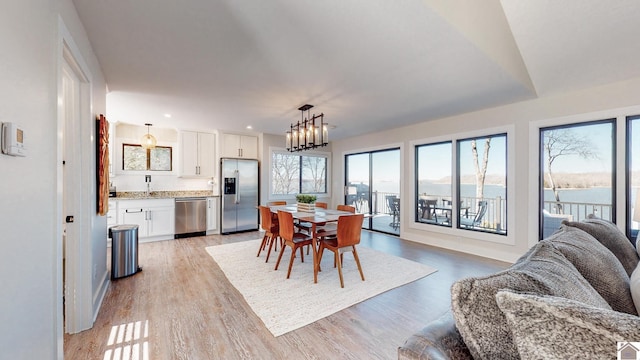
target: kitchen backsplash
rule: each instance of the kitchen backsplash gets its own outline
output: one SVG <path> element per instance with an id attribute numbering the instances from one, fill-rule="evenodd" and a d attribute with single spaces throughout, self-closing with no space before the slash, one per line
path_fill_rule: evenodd
<path id="1" fill-rule="evenodd" d="M 211 191 L 214 196 L 219 194 L 218 184 L 215 180 L 213 186 L 209 183 L 214 179 L 191 179 L 181 178 L 177 176 L 165 175 L 154 175 L 152 171 L 146 174 L 151 175 L 150 190 L 155 191 L 202 191 L 206 190 Z M 116 192 L 135 192 L 148 190 L 145 181 L 145 175 L 117 175 L 110 179 L 112 185 L 116 187 Z"/>

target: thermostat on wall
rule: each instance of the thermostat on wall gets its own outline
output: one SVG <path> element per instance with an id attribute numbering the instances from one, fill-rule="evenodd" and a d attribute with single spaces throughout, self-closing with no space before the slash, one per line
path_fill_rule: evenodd
<path id="1" fill-rule="evenodd" d="M 2 124 L 0 141 L 1 139 L 1 149 L 3 154 L 14 156 L 26 156 L 26 148 L 24 144 L 24 132 L 22 128 L 14 123 L 6 122 Z"/>

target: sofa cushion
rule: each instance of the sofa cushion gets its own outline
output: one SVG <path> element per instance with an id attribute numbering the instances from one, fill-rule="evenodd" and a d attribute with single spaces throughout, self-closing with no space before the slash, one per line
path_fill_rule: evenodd
<path id="1" fill-rule="evenodd" d="M 590 218 L 579 222 L 567 221 L 563 221 L 564 225 L 575 227 L 587 232 L 595 238 L 611 251 L 618 259 L 623 266 L 629 277 L 638 264 L 639 258 L 633 246 L 624 234 L 620 231 L 616 225 L 606 220 L 595 218 Z"/>
<path id="2" fill-rule="evenodd" d="M 617 341 L 633 341 L 640 338 L 640 317 L 592 306 L 565 298 L 527 294 L 519 294 L 508 290 L 498 292 L 496 296 L 497 304 L 505 315 L 520 356 L 525 359 L 611 358 L 615 358 Z"/>
<path id="3" fill-rule="evenodd" d="M 640 263 L 633 272 L 630 279 L 630 290 L 634 304 L 639 314 L 640 312 Z"/>
<path id="4" fill-rule="evenodd" d="M 609 304 L 613 310 L 628 313 L 634 315 L 638 314 L 631 295 L 629 284 L 629 277 L 615 255 L 589 234 L 577 228 L 562 225 L 560 231 L 544 241 L 552 243 L 575 267 L 590 284 Z"/>
<path id="5" fill-rule="evenodd" d="M 500 289 L 507 289 L 544 295 L 555 295 L 583 302 L 596 307 L 611 309 L 607 303 L 580 274 L 576 269 L 557 249 L 547 242 L 540 242 L 533 247 L 510 268 L 488 276 L 463 279 L 455 283 L 451 288 L 452 302 L 452 309 L 457 327 L 474 359 L 518 359 L 517 350 L 505 318 L 496 303 L 495 296 Z"/>

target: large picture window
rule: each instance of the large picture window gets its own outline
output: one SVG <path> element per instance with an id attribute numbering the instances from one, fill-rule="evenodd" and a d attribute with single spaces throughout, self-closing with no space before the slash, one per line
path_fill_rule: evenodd
<path id="1" fill-rule="evenodd" d="M 415 216 L 415 221 L 418 222 L 451 227 L 452 218 L 452 141 L 416 146 L 416 171 L 417 177 L 416 181 L 417 197 L 416 201 L 417 209 Z"/>
<path id="2" fill-rule="evenodd" d="M 282 151 L 272 151 L 271 195 L 285 195 L 302 193 L 309 194 L 327 194 L 327 156 L 314 154 L 310 155 L 306 155 L 294 154 Z"/>
<path id="3" fill-rule="evenodd" d="M 506 213 L 507 193 L 507 134 L 492 135 L 461 140 L 457 140 L 457 187 L 458 209 L 455 213 L 458 217 L 458 228 L 468 230 L 480 231 L 506 235 L 507 231 Z"/>
<path id="4" fill-rule="evenodd" d="M 614 194 L 615 174 L 614 170 L 615 158 L 614 146 L 615 142 L 615 120 L 604 120 L 543 128 L 540 129 L 540 216 L 540 239 L 546 238 L 557 231 L 563 219 L 580 221 L 591 215 L 611 221 L 615 221 L 615 211 Z"/>

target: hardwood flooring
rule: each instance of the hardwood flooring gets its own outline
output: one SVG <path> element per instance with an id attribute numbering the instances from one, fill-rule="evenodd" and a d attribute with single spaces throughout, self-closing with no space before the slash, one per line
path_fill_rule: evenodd
<path id="1" fill-rule="evenodd" d="M 253 232 L 222 236 L 218 235 L 139 244 L 139 263 L 144 271 L 131 277 L 112 281 L 93 329 L 64 337 L 65 359 L 139 359 L 144 360 L 175 359 L 397 359 L 397 349 L 408 337 L 445 312 L 450 306 L 450 285 L 459 278 L 486 274 L 506 268 L 510 264 L 428 246 L 377 233 L 364 231 L 360 245 L 429 265 L 438 269 L 436 273 L 414 282 L 386 292 L 309 325 L 276 338 L 264 326 L 204 249 L 208 246 L 261 238 L 261 233 Z M 282 311 L 287 311 L 288 304 L 283 304 Z"/>

